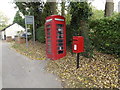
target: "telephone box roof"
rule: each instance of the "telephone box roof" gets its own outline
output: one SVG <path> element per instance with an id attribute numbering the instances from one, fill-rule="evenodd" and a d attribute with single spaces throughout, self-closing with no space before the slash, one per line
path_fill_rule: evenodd
<path id="1" fill-rule="evenodd" d="M 50 15 L 52 16 L 49 16 L 45 19 L 48 20 L 46 19 L 56 18 L 65 19 L 63 16 L 59 15 Z"/>

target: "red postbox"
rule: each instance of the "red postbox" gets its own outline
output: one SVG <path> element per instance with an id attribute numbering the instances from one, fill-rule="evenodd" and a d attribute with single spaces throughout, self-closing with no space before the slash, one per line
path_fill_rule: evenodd
<path id="1" fill-rule="evenodd" d="M 84 52 L 84 38 L 81 36 L 73 36 L 73 44 L 72 49 L 74 53 L 77 53 Z"/>
<path id="2" fill-rule="evenodd" d="M 52 15 L 46 18 L 45 29 L 46 46 L 46 52 L 47 58 L 49 58 L 53 60 L 56 60 L 61 58 L 65 56 L 66 56 L 66 29 L 65 18 L 63 16 L 57 15 Z"/>

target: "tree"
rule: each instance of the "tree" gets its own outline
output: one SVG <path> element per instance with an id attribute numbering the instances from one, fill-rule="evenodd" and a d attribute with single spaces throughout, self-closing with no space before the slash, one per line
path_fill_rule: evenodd
<path id="1" fill-rule="evenodd" d="M 102 10 L 97 10 L 96 8 L 92 7 L 92 10 L 93 14 L 91 18 L 93 19 L 91 20 L 94 20 L 104 18 L 104 11 Z"/>
<path id="2" fill-rule="evenodd" d="M 17 11 L 13 21 L 13 23 L 16 23 L 22 26 L 23 27 L 25 27 L 25 19 L 23 19 L 20 15 L 20 11 Z"/>
<path id="3" fill-rule="evenodd" d="M 51 6 L 51 8 L 50 8 L 52 12 L 52 16 L 53 15 L 57 14 L 57 9 L 56 4 L 56 0 L 53 1 L 55 2 L 49 2 Z"/>
<path id="4" fill-rule="evenodd" d="M 77 36 L 82 35 L 84 37 L 85 43 L 85 52 L 82 54 L 87 57 L 91 57 L 92 53 L 92 49 L 91 48 L 92 46 L 90 42 L 88 34 L 89 34 L 88 24 L 87 23 L 89 19 L 89 18 L 91 15 L 92 11 L 89 4 L 86 2 L 72 2 L 70 3 L 71 11 L 70 10 L 71 14 L 72 18 L 71 16 L 71 22 L 70 27 L 71 25 L 71 30 L 74 36 Z"/>
<path id="5" fill-rule="evenodd" d="M 34 16 L 35 24 L 35 34 L 36 34 L 37 30 L 36 32 L 37 28 L 38 28 L 43 25 L 42 22 L 43 18 L 42 20 L 42 12 L 44 4 L 45 3 L 41 1 L 43 0 L 39 0 L 35 2 L 15 2 L 16 5 L 21 13 L 25 16 L 26 15 L 30 15 Z M 32 30 L 31 28 L 30 32 L 34 32 L 32 31 L 33 29 Z M 35 35 L 35 39 L 36 39 L 36 35 Z M 32 26 L 30 27 L 32 28 Z"/>
<path id="6" fill-rule="evenodd" d="M 46 23 L 45 22 L 45 18 L 51 15 L 52 15 L 51 3 L 50 2 L 46 2 L 44 5 L 42 15 L 42 24 Z"/>
<path id="7" fill-rule="evenodd" d="M 114 4 L 113 0 L 106 0 L 105 9 L 104 17 L 105 15 L 105 17 L 110 16 L 113 14 L 114 8 Z"/>
<path id="8" fill-rule="evenodd" d="M 64 0 L 62 0 L 61 7 L 61 15 L 64 16 L 65 16 L 65 4 Z"/>
<path id="9" fill-rule="evenodd" d="M 15 3 L 19 10 L 24 16 L 27 15 L 33 15 L 35 20 L 35 28 L 37 28 L 41 26 L 42 26 L 42 20 L 41 22 L 42 18 L 42 11 L 44 3 L 45 2 L 43 2 L 39 0 L 37 1 L 39 2 L 17 2 Z"/>
<path id="10" fill-rule="evenodd" d="M 8 23 L 8 19 L 1 11 L 0 13 L 0 30 L 6 27 Z"/>

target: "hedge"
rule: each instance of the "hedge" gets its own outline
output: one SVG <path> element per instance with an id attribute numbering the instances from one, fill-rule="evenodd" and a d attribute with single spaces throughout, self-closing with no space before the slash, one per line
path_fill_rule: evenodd
<path id="1" fill-rule="evenodd" d="M 93 42 L 93 44 L 95 47 L 96 48 L 101 51 L 109 54 L 115 54 L 119 56 L 120 56 L 120 14 L 115 16 L 110 17 L 106 17 L 102 19 L 100 19 L 94 20 L 90 22 L 90 29 L 91 27 L 90 32 L 90 36 Z"/>
<path id="2" fill-rule="evenodd" d="M 42 43 L 45 43 L 45 35 L 44 26 L 39 27 L 36 31 L 36 40 L 37 40 Z"/>

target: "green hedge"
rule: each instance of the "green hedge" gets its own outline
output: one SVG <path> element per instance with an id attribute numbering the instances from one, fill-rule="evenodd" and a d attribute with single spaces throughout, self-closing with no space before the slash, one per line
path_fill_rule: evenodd
<path id="1" fill-rule="evenodd" d="M 42 26 L 36 30 L 36 40 L 37 40 L 42 43 L 45 43 L 45 35 L 44 26 Z"/>
<path id="2" fill-rule="evenodd" d="M 103 52 L 111 54 L 115 54 L 119 56 L 120 56 L 120 15 L 115 15 L 117 16 L 108 17 L 101 19 L 95 20 L 90 22 L 90 29 L 91 27 L 90 32 L 91 32 L 90 36 L 92 40 L 95 47 L 96 48 L 99 50 L 103 51 Z"/>

